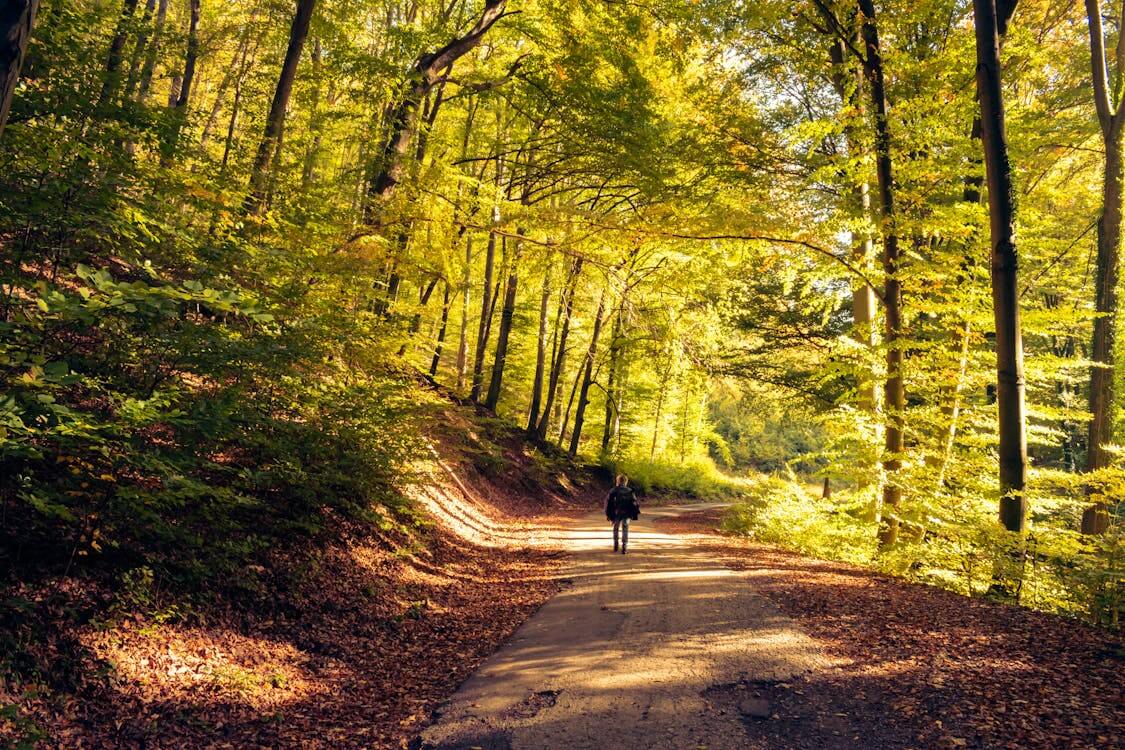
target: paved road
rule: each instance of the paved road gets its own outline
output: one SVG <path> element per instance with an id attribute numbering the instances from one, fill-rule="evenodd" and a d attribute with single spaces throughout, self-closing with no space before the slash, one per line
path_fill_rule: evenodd
<path id="1" fill-rule="evenodd" d="M 707 507 L 693 505 L 645 508 L 641 520 L 632 524 L 629 555 L 612 555 L 608 524 L 600 514 L 591 514 L 559 533 L 559 543 L 573 552 L 568 585 L 533 616 L 460 689 L 441 710 L 439 720 L 422 734 L 420 746 L 437 750 L 521 750 L 617 748 L 739 750 L 746 747 L 745 723 L 770 714 L 767 703 L 739 697 L 756 681 L 782 680 L 824 666 L 824 657 L 797 627 L 755 592 L 746 573 L 734 572 L 692 545 L 691 538 L 662 533 L 653 527 L 652 519 Z"/>

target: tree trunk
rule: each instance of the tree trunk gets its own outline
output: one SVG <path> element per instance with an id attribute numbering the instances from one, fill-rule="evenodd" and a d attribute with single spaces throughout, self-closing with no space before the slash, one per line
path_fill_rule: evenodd
<path id="1" fill-rule="evenodd" d="M 418 109 L 425 97 L 442 78 L 443 72 L 476 46 L 487 31 L 502 16 L 506 0 L 485 0 L 481 14 L 476 23 L 465 35 L 456 38 L 437 50 L 420 56 L 409 71 L 406 89 L 390 115 L 390 134 L 382 152 L 380 170 L 371 182 L 365 216 L 369 224 L 375 219 L 374 209 L 376 201 L 387 198 L 401 180 L 405 166 L 405 157 L 418 123 Z"/>
<path id="2" fill-rule="evenodd" d="M 886 380 L 884 386 L 885 423 L 883 468 L 886 476 L 883 492 L 883 513 L 878 532 L 879 549 L 884 550 L 896 543 L 899 525 L 898 511 L 902 498 L 902 488 L 898 474 L 904 449 L 904 426 L 905 394 L 903 370 L 903 351 L 900 343 L 902 320 L 902 288 L 898 274 L 900 258 L 887 95 L 873 0 L 858 0 L 862 14 L 861 35 L 865 51 L 864 70 L 869 85 L 874 115 L 876 163 L 883 233 L 883 265 L 885 277 L 884 293 L 885 317 L 884 342 L 886 349 Z"/>
<path id="3" fill-rule="evenodd" d="M 574 426 L 569 447 L 569 454 L 572 458 L 577 456 L 583 428 L 585 412 L 588 402 L 589 389 L 593 379 L 593 371 L 600 334 L 602 326 L 606 295 L 603 291 L 598 305 L 591 338 L 585 359 L 584 372 L 575 415 Z"/>
<path id="4" fill-rule="evenodd" d="M 269 166 L 274 161 L 275 153 L 279 148 L 283 134 L 286 113 L 303 47 L 306 39 L 316 0 L 298 0 L 290 32 L 287 50 L 268 114 L 264 134 L 252 167 L 248 195 L 243 208 L 249 213 L 262 213 L 269 182 Z"/>
<path id="5" fill-rule="evenodd" d="M 512 320 L 515 316 L 515 295 L 520 282 L 519 270 L 521 243 L 517 242 L 511 260 L 507 265 L 507 282 L 504 292 L 504 304 L 499 315 L 499 330 L 496 336 L 496 354 L 493 359 L 492 377 L 488 382 L 488 394 L 485 398 L 485 407 L 495 412 L 504 382 L 504 366 L 507 361 L 507 341 L 512 332 Z"/>
<path id="6" fill-rule="evenodd" d="M 95 104 L 95 112 L 101 112 L 112 103 L 117 93 L 117 89 L 120 82 L 121 64 L 129 23 L 136 9 L 139 0 L 124 0 L 121 13 L 108 51 L 105 74 L 100 92 Z"/>
<path id="7" fill-rule="evenodd" d="M 539 440 L 545 441 L 553 408 L 556 404 L 557 389 L 565 367 L 567 344 L 573 310 L 574 298 L 583 263 L 582 258 L 574 259 L 560 302 L 559 319 L 556 324 L 558 332 L 544 406 L 536 432 Z"/>
<path id="8" fill-rule="evenodd" d="M 1102 211 L 1097 224 L 1097 256 L 1095 286 L 1095 317 L 1090 357 L 1094 365 L 1091 371 L 1089 405 L 1092 416 L 1088 431 L 1087 471 L 1095 471 L 1110 465 L 1107 447 L 1114 439 L 1116 314 L 1121 242 L 1123 164 L 1122 143 L 1124 118 L 1121 113 L 1121 77 L 1125 72 L 1118 69 L 1111 85 L 1107 63 L 1099 0 L 1086 0 L 1091 52 L 1091 79 L 1097 115 L 1105 151 L 1102 203 Z M 1095 502 L 1083 512 L 1080 531 L 1085 534 L 1101 534 L 1108 528 L 1109 516 L 1105 502 Z M 1122 57 L 1119 40 L 1118 58 Z"/>
<path id="9" fill-rule="evenodd" d="M 448 280 L 445 280 L 441 318 L 436 341 L 434 352 L 429 371 L 431 377 L 436 378 L 439 368 L 444 346 L 446 335 L 450 309 L 451 297 L 451 285 Z"/>
<path id="10" fill-rule="evenodd" d="M 663 409 L 666 396 L 668 383 L 671 372 L 671 363 L 667 361 L 662 368 L 658 389 L 658 395 L 654 418 L 653 432 L 650 449 L 650 460 L 654 460 L 659 437 L 661 422 L 663 415 Z"/>
<path id="11" fill-rule="evenodd" d="M 1001 82 L 1000 39 L 1011 10 L 998 12 L 997 0 L 974 0 L 977 56 L 976 82 L 981 114 L 981 129 L 989 202 L 993 308 L 996 330 L 998 426 L 999 432 L 999 477 L 1001 493 L 999 519 L 1007 530 L 1021 533 L 1025 531 L 1027 506 L 1024 494 L 1027 466 L 1025 387 L 1017 271 L 1018 259 L 1015 241 L 1015 194 L 1008 151 Z"/>
<path id="12" fill-rule="evenodd" d="M 456 389 L 459 393 L 463 391 L 466 372 L 468 353 L 468 343 L 467 339 L 471 289 L 471 271 L 473 236 L 469 233 L 466 240 L 465 258 L 462 285 L 462 294 L 461 315 L 459 329 L 459 341 L 456 359 Z"/>
<path id="13" fill-rule="evenodd" d="M 123 96 L 124 100 L 131 100 L 136 90 L 151 30 L 150 26 L 156 6 L 156 0 L 147 0 L 145 6 L 140 29 L 132 55 Z"/>
<path id="14" fill-rule="evenodd" d="M 492 296 L 492 287 L 494 271 L 496 240 L 496 235 L 495 231 L 490 231 L 486 252 L 480 319 L 478 329 L 477 344 L 475 352 L 470 398 L 474 403 L 479 401 L 483 390 L 483 382 L 484 360 L 488 341 L 493 307 Z M 493 224 L 499 223 L 499 206 L 493 206 Z"/>
<path id="15" fill-rule="evenodd" d="M 168 0 L 159 0 L 157 7 L 156 21 L 154 27 L 152 41 L 148 48 L 144 64 L 141 71 L 136 100 L 142 103 L 147 102 L 156 63 L 159 54 L 168 5 Z"/>
<path id="16" fill-rule="evenodd" d="M 516 246 L 508 263 L 508 273 L 496 348 L 488 391 L 485 402 L 485 407 L 492 411 L 496 410 L 501 392 L 503 376 L 508 352 L 508 343 L 514 317 L 518 283 L 518 266 L 522 249 L 522 241 L 517 241 Z"/>
<path id="17" fill-rule="evenodd" d="M 199 48 L 198 28 L 200 17 L 200 0 L 190 0 L 190 18 L 184 67 L 178 96 L 172 106 L 170 131 L 167 139 L 163 145 L 161 161 L 162 166 L 169 167 L 175 156 L 181 131 L 186 121 L 197 61 Z"/>
<path id="18" fill-rule="evenodd" d="M 2 137 L 9 113 L 11 103 L 19 78 L 38 7 L 38 0 L 7 0 L 0 12 L 0 137 Z"/>
<path id="19" fill-rule="evenodd" d="M 548 258 L 544 274 L 540 304 L 536 359 L 536 365 L 533 379 L 532 392 L 527 429 L 528 434 L 534 434 L 539 416 L 543 395 L 547 353 L 547 344 L 549 325 L 549 306 L 551 291 L 551 279 L 554 259 Z"/>
<path id="20" fill-rule="evenodd" d="M 611 446 L 618 433 L 620 419 L 619 414 L 620 405 L 618 396 L 619 384 L 619 371 L 621 356 L 622 318 L 625 302 L 624 296 L 614 317 L 610 343 L 607 382 L 605 396 L 605 409 L 603 431 L 601 445 L 601 454 L 605 456 L 609 455 Z"/>

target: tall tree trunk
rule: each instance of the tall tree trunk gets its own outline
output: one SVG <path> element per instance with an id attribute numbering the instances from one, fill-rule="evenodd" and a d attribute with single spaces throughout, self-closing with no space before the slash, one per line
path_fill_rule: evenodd
<path id="1" fill-rule="evenodd" d="M 136 101 L 143 103 L 147 102 L 155 69 L 156 62 L 159 55 L 168 6 L 168 0 L 158 0 L 156 19 L 154 26 L 152 41 L 148 46 L 144 64 L 141 71 L 137 92 Z"/>
<path id="2" fill-rule="evenodd" d="M 623 297 L 615 314 L 610 341 L 607 383 L 605 391 L 605 409 L 603 431 L 601 443 L 601 454 L 605 456 L 609 455 L 611 446 L 618 433 L 620 420 L 620 400 L 618 394 L 620 387 L 620 380 L 619 371 L 621 359 L 621 344 L 625 298 Z"/>
<path id="3" fill-rule="evenodd" d="M 878 532 L 879 549 L 886 549 L 896 542 L 899 528 L 898 510 L 902 499 L 901 480 L 899 476 L 905 444 L 904 439 L 905 395 L 902 346 L 900 342 L 902 323 L 902 285 L 898 276 L 900 257 L 890 132 L 888 114 L 889 108 L 875 12 L 872 0 L 858 0 L 862 15 L 861 32 L 865 56 L 863 65 L 874 111 L 876 166 L 882 219 L 885 317 L 884 342 L 886 349 L 886 379 L 884 385 L 885 428 L 883 466 L 886 478 L 883 490 L 883 513 Z"/>
<path id="4" fill-rule="evenodd" d="M 606 294 L 603 289 L 596 314 L 591 339 L 586 354 L 581 386 L 575 416 L 574 425 L 569 447 L 569 454 L 572 458 L 577 456 L 583 428 L 585 413 L 588 402 L 589 389 L 593 379 L 593 373 L 599 339 L 603 323 Z"/>
<path id="5" fill-rule="evenodd" d="M 38 7 L 38 0 L 7 0 L 0 10 L 0 136 L 1 138 L 9 115 L 11 102 L 20 77 L 23 62 L 33 27 Z"/>
<path id="6" fill-rule="evenodd" d="M 227 90 L 244 75 L 245 63 L 249 52 L 251 32 L 257 17 L 256 12 L 252 12 L 250 19 L 243 31 L 238 48 L 217 89 L 214 101 L 204 125 L 200 139 L 200 146 L 205 145 L 210 138 L 213 130 L 217 124 Z"/>
<path id="7" fill-rule="evenodd" d="M 195 74 L 199 48 L 198 28 L 200 17 L 200 0 L 190 0 L 190 16 L 184 67 L 178 96 L 172 107 L 170 115 L 171 123 L 169 135 L 163 145 L 161 162 L 164 167 L 170 166 L 175 156 L 181 131 L 186 121 Z"/>
<path id="8" fill-rule="evenodd" d="M 282 140 L 286 113 L 303 47 L 307 36 L 316 0 L 298 0 L 290 32 L 287 50 L 268 114 L 264 134 L 252 167 L 248 195 L 243 208 L 249 213 L 259 213 L 263 210 L 269 182 L 269 167 Z"/>
<path id="9" fill-rule="evenodd" d="M 654 418 L 653 433 L 650 448 L 650 461 L 655 459 L 656 450 L 658 443 L 661 423 L 663 416 L 663 409 L 666 396 L 668 383 L 670 377 L 671 369 L 667 364 L 662 370 L 659 383 L 657 400 Z"/>
<path id="10" fill-rule="evenodd" d="M 468 327 L 470 306 L 471 284 L 471 272 L 473 236 L 469 232 L 466 239 L 464 269 L 461 290 L 462 296 L 461 313 L 459 327 L 459 341 L 456 359 L 456 389 L 459 393 L 463 391 L 467 365 L 468 351 Z"/>
<path id="11" fill-rule="evenodd" d="M 580 257 L 573 261 L 565 288 L 560 299 L 559 319 L 557 326 L 558 335 L 555 344 L 551 370 L 543 409 L 536 432 L 539 441 L 545 441 L 553 408 L 556 404 L 557 389 L 565 367 L 567 344 L 573 311 L 574 298 L 583 263 Z"/>
<path id="12" fill-rule="evenodd" d="M 474 356 L 474 362 L 470 398 L 474 403 L 479 401 L 483 390 L 484 376 L 484 362 L 491 324 L 491 317 L 493 308 L 492 293 L 495 260 L 496 238 L 496 231 L 490 231 L 486 252 L 480 319 L 478 329 L 477 344 Z M 493 206 L 493 224 L 499 223 L 499 206 Z"/>
<path id="13" fill-rule="evenodd" d="M 131 100 L 135 93 L 144 60 L 151 28 L 151 22 L 156 6 L 156 0 L 147 0 L 142 17 L 141 25 L 131 58 L 123 96 L 124 100 Z"/>
<path id="14" fill-rule="evenodd" d="M 1119 35 L 1116 54 L 1117 61 L 1116 80 L 1111 83 L 1106 55 L 1099 0 L 1086 0 L 1091 53 L 1091 80 L 1096 110 L 1105 152 L 1102 203 L 1102 210 L 1097 227 L 1097 257 L 1095 285 L 1095 318 L 1091 348 L 1090 409 L 1092 416 L 1089 426 L 1086 470 L 1093 471 L 1109 466 L 1110 458 L 1106 448 L 1114 439 L 1115 375 L 1115 349 L 1117 310 L 1117 285 L 1119 276 L 1122 210 L 1123 157 L 1122 150 L 1124 116 L 1121 112 L 1123 66 L 1125 62 L 1125 34 Z M 1082 534 L 1101 534 L 1108 528 L 1109 516 L 1105 502 L 1095 502 L 1084 511 L 1081 524 Z"/>
<path id="15" fill-rule="evenodd" d="M 989 199 L 993 307 L 996 331 L 997 377 L 997 398 L 999 418 L 999 477 L 1001 493 L 999 519 L 1006 529 L 1021 533 L 1025 530 L 1027 506 L 1024 494 L 1027 468 L 1025 386 L 1017 272 L 1018 260 L 1015 238 L 1015 195 L 1008 153 L 1004 106 L 1001 83 L 1000 40 L 1012 12 L 994 0 L 974 0 L 977 56 L 976 82 L 981 115 L 981 131 Z"/>
<path id="16" fill-rule="evenodd" d="M 507 0 L 485 0 L 481 14 L 474 26 L 464 35 L 456 38 L 437 50 L 421 55 L 415 62 L 408 74 L 405 90 L 389 116 L 390 133 L 381 155 L 380 170 L 371 182 L 365 217 L 370 224 L 374 219 L 376 202 L 389 196 L 402 178 L 410 142 L 417 128 L 419 108 L 424 99 L 442 79 L 443 73 L 461 57 L 477 46 L 483 36 L 502 15 Z"/>
<path id="17" fill-rule="evenodd" d="M 436 378 L 439 368 L 445 342 L 451 302 L 451 285 L 449 281 L 445 279 L 444 284 L 443 302 L 440 322 L 434 352 L 430 366 L 429 373 L 432 378 Z"/>
<path id="18" fill-rule="evenodd" d="M 485 405 L 490 410 L 495 411 L 499 400 L 508 351 L 508 343 L 514 317 L 518 283 L 518 266 L 522 249 L 522 241 L 517 241 L 512 256 L 508 261 L 508 273 L 498 335 L 497 343 Z"/>
<path id="19" fill-rule="evenodd" d="M 549 307 L 551 291 L 551 281 L 553 266 L 553 258 L 547 258 L 544 274 L 540 303 L 535 372 L 533 378 L 532 392 L 527 429 L 528 434 L 534 434 L 542 404 L 548 343 L 549 317 Z"/>
<path id="20" fill-rule="evenodd" d="M 139 0 L 124 0 L 121 13 L 107 55 L 106 69 L 100 92 L 95 104 L 95 112 L 101 112 L 114 101 L 120 81 L 123 52 L 127 37 L 128 28 L 137 6 Z"/>
<path id="21" fill-rule="evenodd" d="M 875 329 L 876 293 L 873 287 L 863 279 L 853 279 L 851 306 L 853 318 L 852 337 L 862 347 L 864 362 L 857 376 L 856 393 L 856 407 L 874 418 L 878 409 L 877 384 L 875 362 L 876 333 Z M 862 66 L 849 65 L 846 58 L 847 46 L 841 38 L 828 48 L 834 71 L 832 79 L 842 105 L 862 115 L 866 112 L 862 97 L 864 74 Z M 873 461 L 861 467 L 860 488 L 871 492 L 871 499 L 865 510 L 865 517 L 872 522 L 878 521 L 881 502 L 878 494 L 879 472 Z M 860 219 L 870 218 L 872 209 L 869 185 L 865 178 L 852 185 L 851 207 Z M 868 269 L 874 256 L 874 240 L 867 232 L 854 239 L 852 261 L 859 269 Z M 849 120 L 843 130 L 849 158 L 855 160 L 859 154 L 861 141 L 857 126 Z M 862 39 L 858 33 L 851 38 L 852 45 L 862 45 Z M 879 430 L 877 426 L 872 439 L 877 441 Z"/>

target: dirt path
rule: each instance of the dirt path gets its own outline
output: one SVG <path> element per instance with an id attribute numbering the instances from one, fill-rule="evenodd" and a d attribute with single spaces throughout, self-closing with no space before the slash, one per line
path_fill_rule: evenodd
<path id="1" fill-rule="evenodd" d="M 745 571 L 732 570 L 721 558 L 689 536 L 669 533 L 656 520 L 703 508 L 697 505 L 647 509 L 631 530 L 629 555 L 612 555 L 606 521 L 598 514 L 588 515 L 560 533 L 559 543 L 574 554 L 567 587 L 537 612 L 440 710 L 438 721 L 423 733 L 419 746 L 438 750 L 629 747 L 719 750 L 763 746 L 754 726 L 775 714 L 769 691 L 799 675 L 828 668 L 831 660 L 792 621 L 756 592 Z M 842 734 L 827 726 L 829 736 Z M 868 736 L 868 747 L 879 746 Z"/>

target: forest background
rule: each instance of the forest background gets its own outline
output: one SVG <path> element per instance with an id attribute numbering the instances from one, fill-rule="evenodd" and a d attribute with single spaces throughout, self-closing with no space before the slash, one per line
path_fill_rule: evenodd
<path id="1" fill-rule="evenodd" d="M 1125 61 L 1121 8 L 1059 0 L 907 2 L 809 2 L 510 0 L 390 1 L 20 0 L 5 9 L 0 138 L 0 555 L 10 580 L 65 578 L 80 568 L 108 570 L 136 585 L 196 592 L 254 584 L 254 565 L 272 546 L 319 534 L 341 515 L 389 528 L 417 523 L 409 479 L 441 387 L 524 429 L 547 463 L 568 455 L 630 473 L 641 487 L 736 499 L 730 530 L 956 589 L 1116 625 L 1120 611 L 1120 402 L 1114 384 Z M 19 598 L 5 600 L 4 619 L 23 617 Z"/>

